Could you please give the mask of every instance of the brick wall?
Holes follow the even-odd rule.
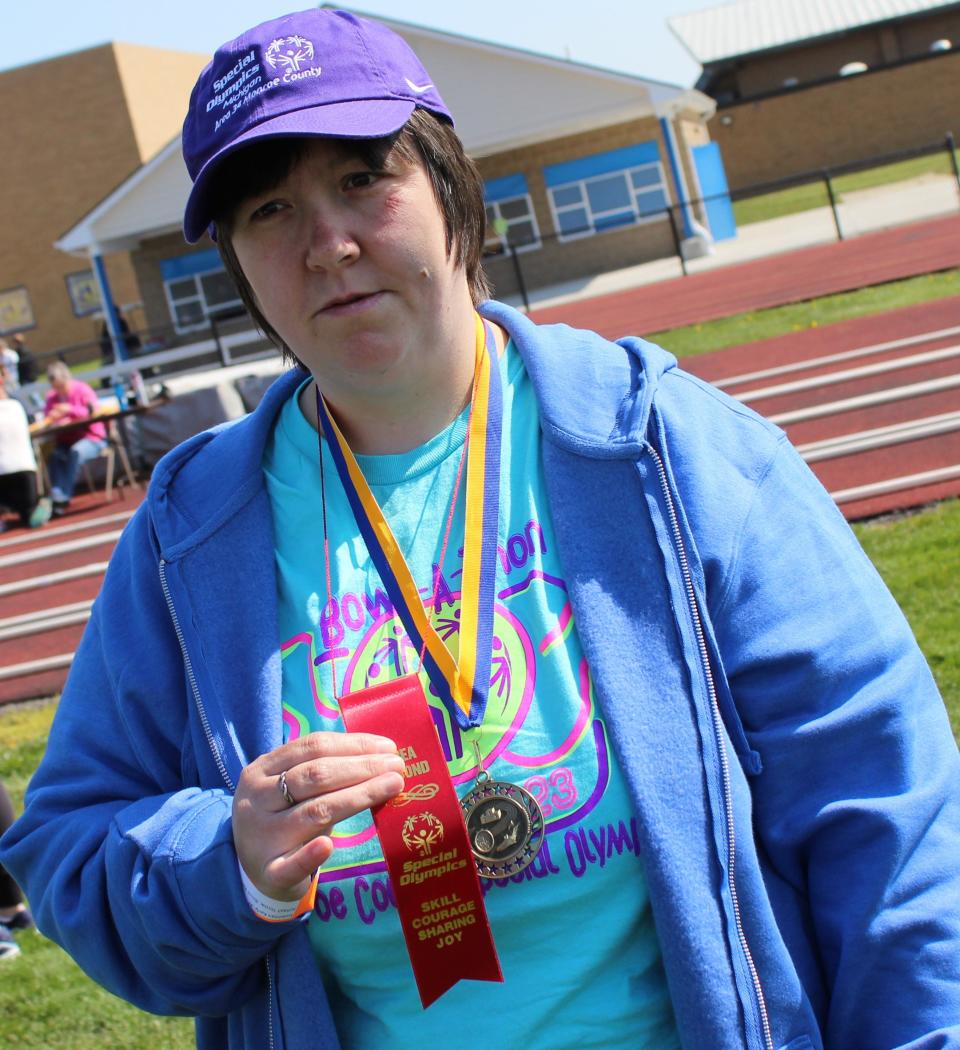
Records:
[[[41,352],[96,338],[101,322],[74,316],[64,279],[67,274],[90,269],[87,261],[57,251],[52,243],[70,229],[147,159],[144,151],[169,141],[179,128],[189,90],[203,60],[201,56],[174,56],[148,48],[122,49],[129,77],[138,80],[134,96],[146,100],[149,94],[141,88],[153,60],[160,59],[146,118],[136,128],[131,117],[131,99],[112,44],[83,51],[0,73],[0,112],[4,113],[0,141],[0,290],[22,285],[28,289],[38,327],[24,335],[31,348]],[[137,302],[140,297],[129,256],[119,253],[106,257],[108,275],[117,303]]]
[[[854,30],[840,36],[782,49],[773,53],[748,56],[737,61],[737,84],[742,99],[748,99],[762,93],[779,90],[788,78],[795,78],[802,84],[836,76],[845,64],[856,61],[864,62],[871,68],[924,56],[930,53],[930,46],[935,40],[947,38],[960,47],[960,11],[934,13],[923,17]]]
[[[762,93],[780,89],[788,78],[796,78],[800,84],[835,77],[842,66],[853,61],[861,61],[872,67],[883,63],[883,51],[880,35],[876,30],[858,32],[842,38],[788,49],[771,55],[745,59],[736,77],[741,98],[747,99]]]
[[[960,137],[960,52],[948,52],[898,67],[862,74],[825,84],[721,108],[709,124],[712,138],[720,144],[731,188],[739,188],[818,168],[858,161],[874,156],[924,146],[943,139],[948,130]]]

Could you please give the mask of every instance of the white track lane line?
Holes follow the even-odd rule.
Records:
[[[960,386],[960,373],[954,375],[893,388],[832,402],[765,416],[769,421],[781,426],[834,415],[860,408],[898,401],[955,388]]]
[[[38,635],[44,632],[78,624],[85,623],[90,617],[89,607],[88,609],[32,622],[15,625],[8,627],[0,627],[0,642],[8,641],[20,637]]]
[[[115,543],[120,537],[122,530],[116,530],[59,544],[46,545],[8,555],[0,556],[0,570],[24,563],[46,559],[62,554],[66,554],[85,549]]]
[[[40,588],[51,586],[61,583],[93,576],[102,575],[106,570],[109,563],[104,561],[92,563],[72,569],[47,574],[23,579],[0,585],[0,597]]]
[[[960,411],[956,411],[829,438],[795,446],[806,462],[810,463],[877,448],[888,447],[960,429]]]
[[[29,530],[11,537],[0,539],[0,550],[27,542],[33,542],[55,538],[94,528],[127,520],[133,515],[134,511],[127,511],[85,521],[53,526],[48,525],[39,530]]]
[[[19,664],[0,667],[0,681],[69,667],[75,657],[72,652],[30,661]]]
[[[838,504],[871,497],[910,488],[919,487],[960,477],[960,464],[940,468],[887,480],[836,491],[829,493]]]
[[[826,365],[858,358],[935,340],[960,335],[960,325],[950,328],[841,352],[793,362],[734,376],[709,380],[713,386],[723,389],[740,384],[819,367]]]
[[[10,627],[37,622],[79,612],[89,612],[94,600],[86,600],[55,607],[51,607],[23,614],[19,614],[11,617],[0,619],[0,631]]]
[[[752,389],[734,395],[739,401],[746,402],[785,395],[809,389],[817,389],[879,374],[949,359],[960,355],[960,344],[909,356],[819,375],[772,386]]]

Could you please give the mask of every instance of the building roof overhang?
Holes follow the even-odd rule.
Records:
[[[958,0],[833,0],[829,3],[798,3],[794,0],[737,0],[722,5],[667,18],[668,26],[695,61],[705,66],[738,58],[783,50],[816,40],[826,39],[868,26],[920,16],[942,9],[960,8]]]

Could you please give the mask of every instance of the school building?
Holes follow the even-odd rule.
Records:
[[[742,0],[668,19],[669,27],[704,70],[695,87],[715,100],[717,107],[709,132],[722,151],[730,186],[736,188],[943,142],[948,131],[960,136],[960,3],[943,0],[832,0],[828,3],[799,3],[795,0]]]
[[[689,256],[710,250],[711,241],[734,234],[730,212],[718,201],[709,212],[694,201],[724,188],[722,157],[707,133],[715,102],[698,91],[398,22],[388,22],[418,53],[457,120],[457,130],[484,177],[488,214],[487,269],[498,295],[509,295],[519,288],[511,248],[516,250],[528,286],[548,285],[673,254],[680,243]],[[144,319],[160,346],[201,339],[214,317],[240,309],[239,300],[210,241],[193,247],[184,243],[179,224],[190,184],[175,139],[85,214],[76,212],[73,225],[58,241],[61,250],[109,259],[114,250],[129,251],[143,302]]]

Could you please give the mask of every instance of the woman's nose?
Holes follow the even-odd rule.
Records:
[[[345,224],[335,216],[329,216],[316,214],[311,217],[308,238],[306,261],[307,267],[312,270],[324,270],[348,265],[359,257],[360,249],[355,237],[348,230]]]

